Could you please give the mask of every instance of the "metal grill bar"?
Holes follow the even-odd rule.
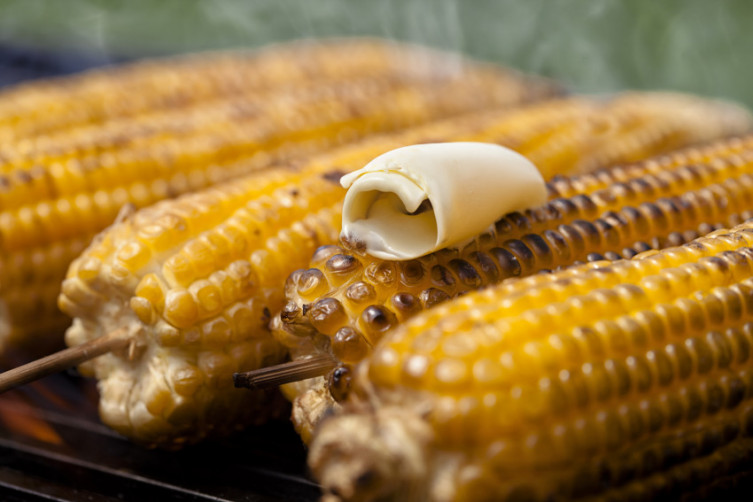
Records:
[[[125,500],[228,501],[265,502],[278,500],[303,501],[316,501],[320,493],[318,486],[305,477],[305,451],[289,423],[279,422],[253,429],[225,441],[215,441],[174,452],[144,449],[121,438],[91,418],[91,409],[82,409],[80,418],[57,409],[58,404],[44,403],[37,388],[27,388],[24,392],[14,391],[0,398],[0,416],[27,422],[42,421],[53,429],[62,441],[56,444],[29,437],[6,427],[0,428],[0,495],[9,494],[1,500],[11,500],[14,495],[18,500],[91,501]],[[78,380],[60,375],[46,380],[45,388],[54,389],[56,395],[80,395],[87,392]]]

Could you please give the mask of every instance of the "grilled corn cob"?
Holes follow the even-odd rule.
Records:
[[[472,293],[422,313],[389,333],[356,369],[353,390],[341,415],[323,422],[310,448],[310,465],[326,491],[345,500],[563,500],[590,497],[608,499],[644,499],[697,489],[749,469],[753,428],[753,224],[747,222],[731,230],[719,230],[680,247],[642,253],[631,260],[593,262],[551,274],[510,281],[482,291]]]
[[[0,287],[1,309],[0,348],[13,340],[30,341],[36,351],[46,347],[45,341],[59,342],[59,335],[69,322],[54,306],[67,265],[79,254],[95,234],[113,221],[120,207],[129,202],[139,207],[254,171],[375,132],[392,130],[480,108],[516,104],[539,99],[557,91],[551,84],[473,63],[448,74],[445,68],[457,57],[370,41],[307,47],[296,44],[256,56],[222,56],[160,64],[154,63],[19,88],[0,97]],[[405,58],[426,63],[409,67],[400,63]]]
[[[482,235],[462,249],[443,250],[413,261],[393,262],[359,254],[337,246],[321,247],[314,255],[309,269],[294,272],[286,283],[286,305],[280,317],[274,320],[275,336],[289,347],[294,359],[305,359],[324,351],[340,363],[326,378],[289,385],[286,392],[294,399],[293,421],[306,441],[318,421],[330,406],[347,395],[353,365],[365,357],[387,331],[424,309],[464,293],[514,277],[522,277],[584,261],[633,256],[643,250],[677,245],[719,227],[733,225],[753,216],[753,135],[674,153],[658,159],[569,178],[560,177],[549,185],[551,201],[543,207],[509,215],[497,221],[493,232]]]
[[[81,368],[100,379],[102,420],[124,434],[144,443],[174,443],[197,440],[209,433],[264,419],[261,394],[233,389],[231,376],[234,371],[252,370],[282,360],[285,350],[273,340],[266,326],[272,314],[282,308],[284,276],[306,264],[317,245],[335,243],[339,230],[343,191],[338,182],[340,174],[358,168],[381,153],[411,143],[449,140],[508,141],[518,119],[529,113],[490,111],[374,138],[314,158],[307,162],[257,173],[240,180],[161,203],[128,216],[99,236],[70,268],[59,299],[60,308],[75,318],[65,338],[73,346],[127,325],[133,339],[130,351],[102,356]],[[569,99],[539,106],[532,113],[541,118],[538,127],[528,123],[527,149],[540,148],[552,139],[552,130],[600,115],[603,109],[587,99]],[[542,165],[546,172],[565,170],[553,161]],[[696,103],[713,113],[714,104]],[[717,133],[730,130],[720,125]],[[577,141],[571,148],[582,147]]]

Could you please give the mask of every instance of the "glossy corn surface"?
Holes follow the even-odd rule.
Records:
[[[257,401],[247,402],[259,394],[232,388],[231,373],[256,369],[280,361],[284,354],[265,326],[284,305],[284,280],[293,270],[305,266],[317,246],[334,243],[339,235],[343,192],[338,179],[346,171],[359,168],[378,155],[398,147],[421,142],[464,140],[506,143],[512,133],[519,139],[518,118],[527,116],[529,110],[509,111],[499,108],[365,140],[295,165],[264,171],[227,185],[163,203],[130,216],[101,235],[70,268],[58,305],[76,319],[66,338],[71,345],[105,334],[121,324],[130,326],[144,352],[133,349],[134,360],[118,355],[103,356],[88,367],[100,380],[102,418],[123,434],[151,444],[201,439],[206,433],[264,418]],[[538,128],[531,122],[526,143],[533,149],[547,142],[556,128],[600,115],[601,105],[591,100],[574,98],[536,106],[531,112],[541,117]],[[727,109],[719,111],[719,132],[726,130]],[[192,375],[185,390],[177,383],[186,374]],[[543,168],[562,173],[560,165],[553,161]],[[697,106],[716,111],[716,105],[698,100]],[[211,411],[218,405],[224,410],[221,414]]]
[[[27,341],[37,351],[59,342],[67,320],[55,307],[56,285],[62,281],[69,262],[83,250],[94,234],[113,222],[120,208],[127,202],[139,207],[306,156],[377,132],[394,130],[477,109],[514,105],[543,98],[559,91],[549,83],[420,48],[370,41],[343,42],[318,45],[294,44],[252,54],[222,54],[143,64],[24,86],[0,94],[0,302],[6,314],[0,334],[0,346]]]
[[[497,222],[493,231],[482,235],[462,249],[443,250],[413,261],[393,262],[359,254],[335,245],[318,249],[307,269],[294,272],[286,284],[286,304],[276,327],[276,337],[291,347],[294,358],[303,358],[325,351],[342,364],[330,373],[325,380],[289,387],[288,393],[295,396],[321,384],[327,385],[334,400],[342,400],[347,394],[353,365],[365,357],[385,333],[419,312],[467,292],[514,277],[523,277],[587,261],[632,257],[642,251],[681,244],[716,228],[735,224],[753,216],[753,137],[744,137],[677,152],[639,164],[615,168],[569,178],[559,177],[549,185],[551,201],[543,207],[505,216]],[[320,413],[309,413],[301,403],[294,406],[294,421],[305,439],[309,437]],[[327,395],[314,389],[317,399]],[[317,403],[316,410],[326,409]]]
[[[503,111],[465,116],[399,133],[377,137],[318,156],[305,163],[266,170],[229,183],[163,202],[131,214],[122,213],[120,221],[99,235],[70,267],[57,304],[75,320],[65,339],[72,346],[127,325],[134,339],[132,350],[106,355],[82,366],[81,370],[99,377],[100,409],[103,421],[125,435],[143,443],[173,445],[263,420],[274,409],[267,401],[268,395],[232,388],[232,373],[260,368],[282,361],[287,351],[273,339],[267,328],[272,313],[282,309],[284,280],[291,271],[305,265],[316,247],[335,242],[340,230],[342,190],[338,180],[343,173],[358,168],[380,153],[427,138],[483,138],[506,118]]]
[[[429,498],[433,500],[518,500],[643,498],[676,496],[748,470],[753,420],[753,224],[747,223],[730,230],[720,230],[679,247],[642,253],[631,260],[593,262],[551,274],[512,281],[458,298],[416,316],[385,336],[376,348],[355,370],[353,389],[341,415],[323,423],[310,449],[310,467],[334,498],[358,500]]]

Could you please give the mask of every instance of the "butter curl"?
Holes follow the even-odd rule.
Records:
[[[341,178],[341,185],[348,190],[344,202],[341,239],[364,249],[366,253],[382,259],[397,260],[413,259],[443,248],[459,244],[482,232],[505,214],[545,204],[547,196],[546,185],[537,168],[527,159],[514,151],[494,144],[466,142],[413,145],[390,151],[376,158],[364,167]]]

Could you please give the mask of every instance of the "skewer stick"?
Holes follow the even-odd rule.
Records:
[[[243,387],[255,389],[261,389],[275,387],[284,384],[325,375],[339,364],[331,356],[324,354],[305,359],[289,362],[269,367],[242,373],[234,373],[233,378],[235,387]]]
[[[127,328],[120,328],[106,335],[91,340],[80,345],[63,350],[5,372],[0,373],[0,393],[41,378],[54,373],[62,371],[111,351],[126,347],[131,342],[131,338],[127,336]]]

